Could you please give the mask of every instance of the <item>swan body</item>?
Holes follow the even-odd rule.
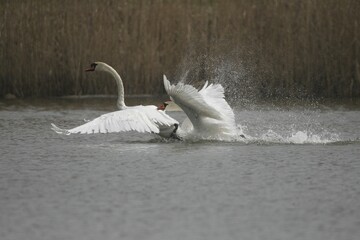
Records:
[[[226,140],[234,140],[236,136],[236,128],[234,112],[224,98],[224,88],[219,84],[208,84],[207,81],[200,91],[190,85],[179,83],[175,85],[171,85],[171,84],[164,74],[163,80],[165,89],[172,101],[173,101],[186,113],[187,117],[176,132],[177,136],[181,138],[194,137],[203,139]]]
[[[170,137],[175,129],[177,128],[178,121],[172,118],[163,111],[158,109],[155,105],[142,106],[142,105],[129,107],[125,105],[124,96],[124,89],[122,80],[119,74],[110,66],[102,62],[94,62],[87,71],[102,71],[110,73],[116,81],[118,89],[118,96],[117,105],[120,110],[101,115],[101,116],[80,126],[70,129],[61,129],[52,123],[52,129],[59,134],[65,134],[67,135],[77,133],[82,134],[105,133],[115,133],[119,132],[132,131],[152,133],[156,133],[164,137]]]

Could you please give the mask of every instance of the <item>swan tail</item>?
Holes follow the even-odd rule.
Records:
[[[51,127],[52,125],[51,129],[57,133],[60,134],[65,135],[69,135],[71,134],[68,130],[64,129],[62,129],[58,127],[53,123],[51,123]]]

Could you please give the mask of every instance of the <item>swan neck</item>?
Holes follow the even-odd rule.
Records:
[[[124,88],[122,80],[119,74],[116,73],[116,77],[115,78],[117,83],[118,91],[118,96],[117,105],[119,109],[123,109],[126,108],[125,102],[124,99]]]
[[[105,70],[108,72],[113,76],[116,81],[118,90],[118,94],[117,107],[120,109],[125,109],[126,107],[124,100],[124,89],[123,82],[120,76],[112,67],[108,66],[106,67],[109,67]]]

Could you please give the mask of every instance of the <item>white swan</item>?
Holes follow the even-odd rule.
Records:
[[[184,120],[180,127],[176,131],[176,135],[180,138],[188,138],[189,136],[203,139],[226,140],[234,140],[236,137],[236,128],[234,112],[224,98],[224,88],[219,84],[208,84],[207,81],[201,90],[197,90],[193,86],[181,83],[172,86],[164,74],[163,80],[165,89],[172,101],[174,101],[186,114],[188,118]]]
[[[164,137],[168,137],[172,136],[174,131],[177,129],[178,121],[170,117],[163,111],[152,105],[144,106],[141,105],[137,106],[126,106],[124,100],[124,89],[121,77],[112,67],[102,62],[94,62],[87,71],[102,71],[110,73],[116,81],[118,89],[118,96],[117,105],[120,110],[102,115],[99,117],[80,126],[68,130],[59,128],[55,124],[51,124],[54,131],[60,134],[65,134],[67,135],[75,133],[85,134],[100,133],[112,133],[117,132],[132,131],[152,133],[156,133]]]

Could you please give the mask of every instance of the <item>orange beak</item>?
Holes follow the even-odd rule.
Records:
[[[157,109],[160,110],[164,111],[166,107],[164,104],[160,104],[162,105],[159,105]]]

